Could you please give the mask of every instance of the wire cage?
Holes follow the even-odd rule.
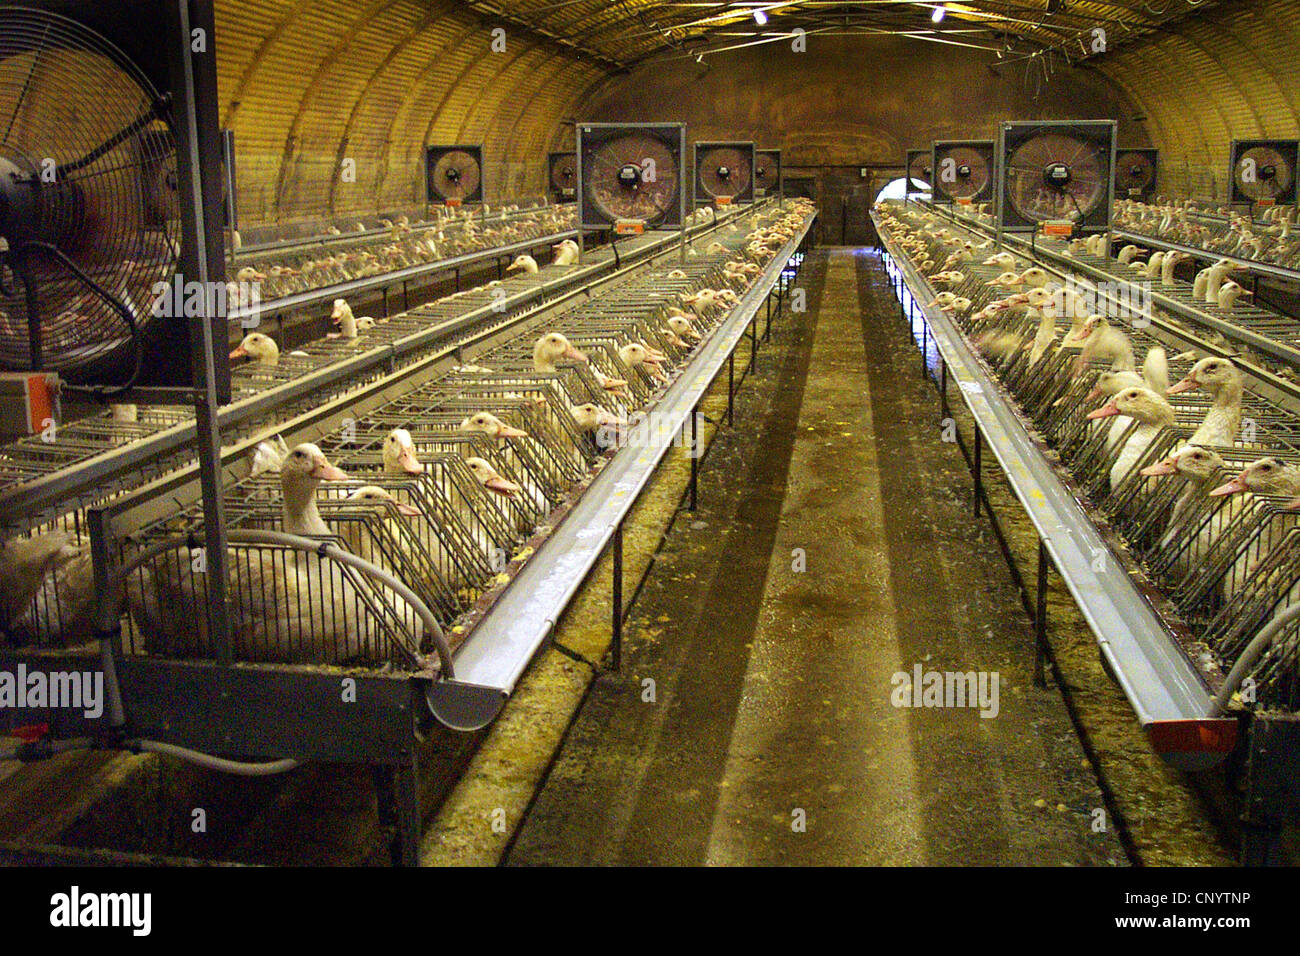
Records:
[[[1082,348],[1065,343],[1075,321],[1068,298],[1054,297],[1054,338],[1037,363],[1029,358],[1043,314],[1014,299],[998,309],[993,303],[1026,291],[1024,285],[995,283],[1006,263],[987,264],[969,251],[958,264],[946,266],[961,277],[934,285],[952,295],[943,307],[977,347],[1023,415],[1056,454],[1098,519],[1127,544],[1134,562],[1165,593],[1171,623],[1196,635],[1188,654],[1207,654],[1230,668],[1262,627],[1300,599],[1300,567],[1295,546],[1300,513],[1287,509],[1288,500],[1263,494],[1208,495],[1261,458],[1272,457],[1287,465],[1300,462],[1300,434],[1295,413],[1245,384],[1240,421],[1248,423],[1230,446],[1202,445],[1198,468],[1153,476],[1141,473],[1183,450],[1216,401],[1203,390],[1168,395],[1174,422],[1155,428],[1127,419],[1087,417],[1109,399],[1102,388],[1104,374],[1112,372],[1110,358],[1085,362]],[[1251,667],[1252,698],[1243,703],[1294,709],[1300,705],[1300,631],[1292,624]],[[1123,302],[1097,294],[1095,311],[1114,309],[1132,347],[1136,375],[1148,348],[1166,344],[1155,336],[1145,310],[1125,310]],[[959,226],[925,232],[911,248],[915,259],[932,263],[927,273],[938,273],[960,243]],[[1296,322],[1261,310],[1239,309],[1231,320],[1285,342],[1300,337]],[[1167,358],[1171,382],[1185,377],[1198,355],[1180,353]],[[1188,283],[1167,292],[1193,305]],[[1122,453],[1141,427],[1142,433],[1125,457],[1127,471],[1118,468]],[[1087,281],[1075,291],[1091,299],[1098,290]],[[1015,272],[1036,263],[1017,254]],[[952,304],[958,297],[970,300],[969,308]],[[1079,254],[1078,258],[1108,263],[1104,258]]]

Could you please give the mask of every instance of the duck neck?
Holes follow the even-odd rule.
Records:
[[[316,536],[330,535],[330,531],[319,514],[315,499],[316,481],[310,480],[291,480],[282,482],[283,504],[283,525],[286,532],[293,534]]]

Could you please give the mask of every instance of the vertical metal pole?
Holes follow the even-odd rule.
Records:
[[[947,369],[946,362],[941,355],[939,358],[939,385],[941,412],[942,418],[947,419],[949,416],[949,412],[947,390]]]
[[[227,332],[225,316],[208,316],[205,297],[200,316],[198,349],[191,347],[196,375],[195,407],[196,446],[204,517],[205,577],[209,634],[219,663],[228,664],[233,660],[227,599],[228,581],[225,510],[221,484],[220,457],[221,442],[218,421],[218,393],[214,354],[218,338],[224,348]],[[179,53],[180,79],[183,86],[183,107],[177,118],[186,125],[186,134],[179,139],[185,154],[178,157],[185,239],[181,270],[195,269],[184,278],[198,280],[205,289],[211,280],[205,203],[204,160],[199,148],[200,135],[196,67],[187,44]],[[191,37],[192,25],[189,2],[178,0],[172,7],[181,38]]]
[[[1046,599],[1050,559],[1043,541],[1040,537],[1038,547],[1038,557],[1036,607],[1034,620],[1035,644],[1034,682],[1037,687],[1046,687],[1045,664],[1047,642],[1046,625]]]
[[[756,315],[751,318],[749,327],[751,343],[751,358],[749,371],[752,373],[756,362],[757,352],[757,317]]]
[[[612,585],[612,626],[611,659],[612,667],[616,672],[621,667],[621,648],[623,632],[623,525],[621,520],[615,529],[611,545],[613,562]]]
[[[728,391],[727,422],[729,427],[734,426],[734,394],[735,390],[734,381],[735,374],[734,369],[734,350],[728,355]]]
[[[691,436],[688,448],[688,454],[690,458],[690,484],[689,511],[694,512],[697,507],[698,450],[698,433],[695,409],[692,409],[690,420]]]
[[[420,805],[417,765],[413,754],[411,764],[399,764],[394,770],[393,784],[395,809],[396,838],[401,866],[414,867],[419,865]]]
[[[973,507],[973,515],[979,518],[981,510],[982,480],[982,434],[977,424],[974,430],[973,471],[974,486]]]

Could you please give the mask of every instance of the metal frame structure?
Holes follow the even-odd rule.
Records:
[[[357,681],[357,706],[339,706],[339,673],[334,668],[252,664],[230,667],[222,661],[185,661],[123,655],[117,621],[102,621],[104,653],[112,652],[113,668],[122,697],[125,743],[142,749],[174,747],[197,758],[207,753],[237,755],[244,763],[229,763],[230,769],[254,774],[288,768],[304,760],[345,760],[372,763],[380,793],[380,814],[395,827],[394,859],[414,864],[419,831],[417,743],[440,722],[457,730],[481,726],[498,711],[511,687],[486,687],[463,679],[470,659],[456,660],[446,654],[438,671],[344,672]],[[198,467],[193,465],[86,512],[98,573],[110,566],[111,543],[142,520],[160,520],[176,500],[193,500]],[[339,416],[363,415],[395,394],[400,379],[408,387],[463,362],[464,340],[456,341],[342,398],[277,425],[286,435],[320,435],[338,426]],[[733,348],[746,325],[735,318],[711,337],[681,373],[667,395],[697,394],[703,374],[717,375],[724,333]],[[795,241],[780,253],[741,305],[756,350],[758,309],[770,296],[776,285],[779,306]],[[625,272],[644,270],[644,262],[610,275],[604,264],[583,267],[589,281],[534,300],[536,318],[572,303],[586,302],[593,283],[621,282]],[[575,568],[561,538],[552,537],[522,568],[549,568],[545,576],[577,575],[565,591],[570,595],[588,570]],[[560,522],[554,534],[610,538],[592,511],[602,485]],[[635,449],[624,449],[598,477],[614,474],[615,466],[646,479],[654,465]],[[233,478],[261,434],[225,450],[222,469]],[[675,236],[658,234],[639,240],[646,257],[670,255]],[[60,665],[100,670],[107,661],[101,654],[62,653]],[[78,716],[55,715],[53,734],[72,738],[86,733]],[[475,629],[459,650],[479,662],[490,648]],[[508,612],[498,609],[501,601],[527,592],[525,584],[516,584],[499,596],[485,620],[504,621]],[[235,548],[276,544],[253,539],[242,529],[230,533]],[[4,660],[36,667],[44,656],[20,652]],[[473,310],[455,321],[466,330],[484,325]],[[541,645],[540,641],[517,665],[520,672]],[[476,332],[484,342],[506,332]],[[704,235],[730,220],[723,216],[717,225],[697,230]],[[164,539],[154,547],[175,547],[174,539]],[[497,652],[509,656],[517,648],[501,647]],[[267,764],[247,762],[278,757]]]
[[[999,234],[1038,231],[1041,222],[1033,222],[1012,212],[1008,189],[1008,160],[1013,146],[1010,140],[1027,132],[1043,130],[1067,132],[1077,130],[1108,133],[1106,195],[1097,207],[1104,217],[1104,224],[1088,224],[1081,214],[1075,230],[1081,233],[1109,232],[1115,197],[1114,173],[1115,169],[1117,123],[1113,120],[1042,120],[1038,121],[1008,121],[999,124],[996,151],[996,162],[994,212]]]
[[[951,204],[957,201],[945,198],[944,191],[937,185],[939,177],[940,157],[942,152],[957,148],[967,148],[975,150],[987,156],[989,180],[986,186],[975,196],[971,198],[971,202],[984,202],[994,198],[997,180],[997,143],[993,140],[937,140],[932,142],[931,151],[931,196],[933,202]]]
[[[425,147],[425,157],[426,201],[431,205],[439,201],[439,197],[433,185],[432,176],[436,164],[444,155],[456,151],[470,153],[476,161],[480,172],[480,180],[476,189],[458,203],[468,205],[483,204],[486,200],[485,168],[483,161],[483,145],[453,144],[449,145],[433,144]],[[445,206],[449,201],[449,197],[441,197]]]
[[[692,145],[692,208],[698,208],[702,203],[707,204],[716,201],[706,197],[701,199],[702,186],[700,162],[700,151],[715,148],[733,148],[749,154],[750,170],[748,186],[740,191],[732,202],[752,203],[755,197],[754,190],[754,168],[756,151],[754,141],[694,141]]]
[[[759,157],[768,157],[776,162],[778,176],[778,203],[784,207],[784,170],[782,150],[777,148],[755,148],[755,182],[757,178],[757,165]],[[759,195],[759,187],[755,184],[754,191],[756,199],[771,198],[765,194]]]
[[[1046,459],[1043,448],[945,312],[918,304],[913,296],[933,291],[882,230],[882,240],[892,260],[903,316],[922,325],[923,343],[933,342],[940,357],[941,392],[946,409],[947,382],[953,379],[976,424],[974,456],[977,470],[985,447],[994,454],[1015,494],[1034,525],[1040,540],[1040,568],[1037,607],[1045,607],[1046,568],[1053,565],[1062,577],[1098,641],[1099,647],[1157,751],[1167,762],[1184,769],[1204,768],[1220,761],[1235,740],[1237,720],[1216,716],[1209,687],[1168,633],[1164,623],[1080,503],[1075,490]],[[1041,640],[1043,621],[1037,621]],[[1098,564],[1097,555],[1109,556]]]

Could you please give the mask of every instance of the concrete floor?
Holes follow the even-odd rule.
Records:
[[[878,259],[862,250],[831,249],[810,254],[800,278],[810,309],[799,327],[785,320],[780,347],[759,354],[779,367],[756,378],[733,431],[722,432],[703,465],[700,511],[679,516],[656,561],[629,625],[622,671],[598,678],[505,858],[511,864],[1123,864],[1126,858],[1112,828],[1094,828],[1102,800],[1058,692],[1031,685],[1031,628],[985,526],[969,518],[969,480],[956,447],[942,441],[934,393],[920,379],[918,354],[905,335]],[[1000,673],[998,717],[982,720],[977,709],[918,709],[893,706],[894,674],[925,670]]]

